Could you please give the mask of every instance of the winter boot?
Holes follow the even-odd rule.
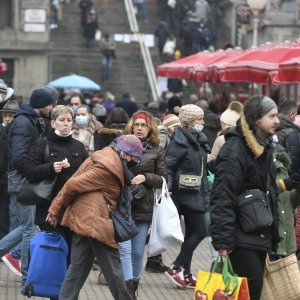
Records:
[[[133,279],[133,288],[135,296],[136,297],[138,296],[138,290],[139,280],[141,279]],[[136,299],[137,299],[137,298],[133,298]]]
[[[135,295],[134,284],[134,280],[132,279],[126,281],[127,290],[130,295],[132,299],[132,300],[136,300],[137,299]]]
[[[167,268],[164,264],[162,260],[162,255],[160,254],[152,257],[148,257],[145,269],[147,271],[157,273],[164,273],[167,269]]]

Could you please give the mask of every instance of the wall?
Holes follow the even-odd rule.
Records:
[[[12,26],[0,29],[0,57],[4,59],[12,59],[15,61],[14,65],[13,86],[17,95],[29,96],[33,88],[44,85],[48,82],[48,52],[50,47],[49,38],[49,0],[12,0]],[[24,18],[26,9],[46,9],[45,32],[24,32],[24,26],[25,22]]]

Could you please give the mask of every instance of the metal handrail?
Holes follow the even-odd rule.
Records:
[[[157,101],[159,100],[159,96],[156,77],[153,64],[151,55],[149,49],[146,45],[144,39],[144,35],[139,32],[139,29],[135,14],[133,5],[132,0],[124,0],[126,10],[130,28],[131,32],[135,35],[135,40],[139,41],[139,45],[143,60],[148,81],[150,88],[152,99],[153,101]]]

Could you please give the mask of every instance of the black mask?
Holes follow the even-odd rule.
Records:
[[[127,161],[127,166],[129,169],[134,168],[137,164],[137,162],[133,160],[132,160],[128,162]]]

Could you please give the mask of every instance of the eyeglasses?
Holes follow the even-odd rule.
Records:
[[[140,127],[145,128],[149,126],[145,123],[135,123],[133,126],[137,128]]]

